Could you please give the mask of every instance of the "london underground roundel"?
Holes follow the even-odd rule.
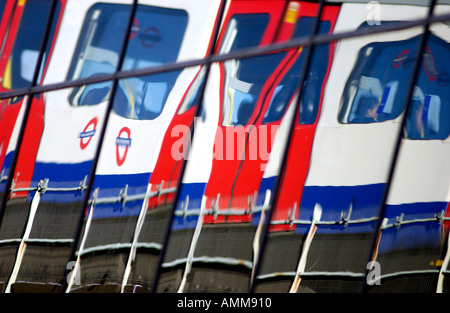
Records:
[[[117,137],[116,140],[116,161],[118,166],[122,166],[125,161],[127,154],[129,148],[131,144],[131,132],[129,128],[127,127],[123,127],[119,132]]]
[[[88,146],[92,138],[95,134],[98,121],[98,120],[95,116],[94,118],[90,120],[79,135],[80,141],[80,148],[83,150]]]

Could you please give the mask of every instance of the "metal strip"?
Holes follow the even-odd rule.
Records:
[[[233,258],[221,257],[214,257],[203,256],[199,257],[195,257],[190,260],[193,263],[215,263],[229,265],[244,266],[249,269],[252,269],[252,262],[245,260]],[[181,258],[183,259],[179,259],[169,262],[163,263],[161,267],[166,268],[174,267],[178,265],[183,264],[188,262],[188,258]]]
[[[86,255],[90,253],[95,252],[110,250],[127,249],[132,247],[132,243],[115,243],[113,244],[109,244],[96,246],[88,248],[86,248],[82,251],[77,252],[76,255],[80,255],[81,256]],[[146,248],[151,249],[160,250],[162,249],[162,245],[157,243],[137,243],[135,248]]]
[[[132,264],[134,262],[136,254],[136,245],[138,242],[139,236],[142,229],[147,211],[149,198],[151,193],[151,184],[148,184],[147,191],[145,195],[145,199],[143,202],[141,209],[136,225],[133,237],[133,241],[130,250],[126,267],[123,275],[121,289],[121,293],[123,293],[124,289],[127,284],[129,276],[131,272]]]
[[[198,239],[200,235],[203,224],[203,219],[204,215],[203,213],[205,208],[206,196],[203,196],[201,206],[200,212],[194,232],[193,237],[191,241],[186,262],[186,266],[184,271],[182,280],[178,289],[178,293],[183,293],[187,280],[187,276],[190,272],[191,270]]]
[[[34,220],[38,207],[40,200],[42,190],[45,190],[45,186],[48,181],[41,181],[34,196],[30,206],[30,210],[26,226],[25,231],[19,246],[18,251],[13,269],[4,292],[9,294],[11,291],[11,285],[15,283],[17,277],[20,269],[23,258],[25,254],[28,239],[32,229]]]
[[[314,209],[312,223],[310,229],[306,238],[303,244],[302,252],[299,260],[295,277],[290,289],[289,293],[296,293],[300,284],[301,280],[301,273],[303,273],[305,269],[309,250],[317,228],[316,222],[320,220],[322,213],[322,207],[317,203]]]
[[[343,272],[326,272],[322,271],[306,272],[296,272],[290,271],[288,272],[277,272],[260,275],[256,278],[259,280],[269,279],[279,277],[296,277],[296,275],[298,275],[304,277],[312,277],[317,276],[336,277],[365,277],[365,273]]]
[[[253,265],[257,264],[258,261],[261,254],[260,247],[261,236],[263,229],[264,223],[266,223],[266,216],[264,207],[270,209],[271,191],[270,189],[266,189],[265,200],[264,198],[263,209],[261,212],[261,215],[259,219],[258,225],[255,234],[253,242]],[[255,275],[255,266],[252,266],[251,282],[252,280],[253,282]]]
[[[70,293],[72,287],[75,279],[78,274],[80,267],[80,263],[81,255],[84,249],[84,246],[86,242],[90,227],[92,220],[92,218],[96,203],[95,200],[99,190],[98,188],[94,190],[93,199],[93,201],[90,208],[84,231],[82,240],[80,246],[78,256],[76,260],[75,266],[72,271],[72,275],[67,283],[67,288],[65,291],[66,293]]]

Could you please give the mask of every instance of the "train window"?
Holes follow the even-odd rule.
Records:
[[[122,34],[124,34],[129,11],[129,6],[123,5],[101,4],[96,4],[90,8],[86,17],[69,73],[69,79],[76,79],[89,77],[104,73],[113,73],[116,69],[121,42]],[[72,105],[90,105],[97,104],[107,99],[111,88],[111,82],[104,82],[75,88],[71,94],[69,99]]]
[[[328,45],[317,45],[315,49],[303,89],[301,100],[299,122],[301,124],[311,124],[315,122],[319,106],[322,85],[327,69],[327,63],[323,61],[328,59],[329,52]],[[298,58],[277,86],[273,95],[267,111],[263,119],[263,123],[269,123],[277,121],[281,119],[287,107],[299,86],[300,75],[304,64],[304,56],[307,49],[300,49]],[[311,31],[315,18],[309,17],[302,17],[297,21],[294,33],[294,37],[300,37],[309,35]],[[319,33],[325,33],[329,32],[331,26],[329,22],[320,22]]]
[[[122,70],[128,70],[155,66],[176,61],[183,40],[188,18],[187,14],[184,10],[161,8],[143,5],[138,6],[130,33]],[[91,8],[79,41],[80,46],[76,54],[70,74],[71,78],[78,78],[87,77],[101,73],[111,73],[115,71],[122,37],[117,35],[124,33],[130,7],[126,5],[108,4],[96,4]],[[173,71],[165,73],[125,79],[119,81],[113,105],[114,111],[121,116],[132,119],[153,119],[160,115],[168,95],[181,71]],[[77,95],[70,98],[73,105],[84,105],[97,104],[108,99],[111,83],[94,84],[87,90],[76,91]]]
[[[406,40],[389,42],[375,42],[367,45],[361,49],[352,72],[347,82],[343,93],[342,106],[339,115],[339,122],[344,123],[369,123],[380,122],[393,119],[399,116],[403,109],[409,77],[411,76],[412,66],[415,56],[414,50],[417,50],[418,37],[414,37]]]
[[[244,59],[227,61],[223,64],[225,71],[223,107],[223,116],[222,125],[227,126],[246,125],[248,122],[254,110],[260,92],[265,82],[279,64],[286,54],[284,53],[273,53]],[[232,17],[228,26],[220,52],[226,52],[258,45],[264,33],[268,23],[269,18],[268,14],[260,13],[262,14],[239,14]]]
[[[409,139],[421,140],[430,139],[444,139],[448,137],[450,133],[450,94],[448,90],[450,67],[446,59],[450,52],[449,44],[435,35],[431,33],[428,40],[423,56],[422,63],[410,105],[409,113],[407,117],[405,131],[405,137]]]
[[[10,89],[22,88],[29,86],[32,80],[37,65],[38,56],[42,41],[44,37],[44,33],[52,2],[51,0],[28,0],[25,5],[21,20],[15,39],[14,45],[10,54],[3,77],[3,87]],[[47,44],[45,49],[43,63],[40,68],[40,76],[42,72],[45,62],[45,58],[49,53],[51,44]],[[57,18],[54,18],[49,38],[53,37],[56,27]],[[57,16],[60,9],[60,4],[58,1],[55,16]]]

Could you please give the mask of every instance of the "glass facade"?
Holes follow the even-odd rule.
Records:
[[[447,18],[425,25],[404,24],[425,18],[431,8],[428,4],[380,2],[368,21],[367,6],[351,1],[267,1],[241,0],[154,1],[2,0],[0,10],[0,292],[133,293],[215,292],[238,293],[447,292],[450,183],[450,97],[448,93],[450,30]],[[436,17],[449,16],[450,4],[440,0],[433,9]],[[368,280],[375,265],[383,270],[374,280]]]

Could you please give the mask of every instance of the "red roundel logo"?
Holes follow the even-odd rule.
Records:
[[[129,128],[127,127],[123,127],[119,132],[117,137],[116,140],[116,161],[118,166],[122,166],[125,161],[127,154],[129,148],[131,144],[131,132]]]
[[[131,29],[131,34],[129,36],[129,40],[133,39],[136,35],[139,30],[139,25],[138,21],[135,16],[133,19],[133,23]]]
[[[393,64],[394,68],[399,68],[405,61],[408,57],[409,53],[409,49],[405,49],[393,60]]]
[[[80,134],[79,133],[80,143],[80,148],[83,150],[88,146],[93,136],[95,135],[98,120],[95,116],[95,118],[91,119]]]

